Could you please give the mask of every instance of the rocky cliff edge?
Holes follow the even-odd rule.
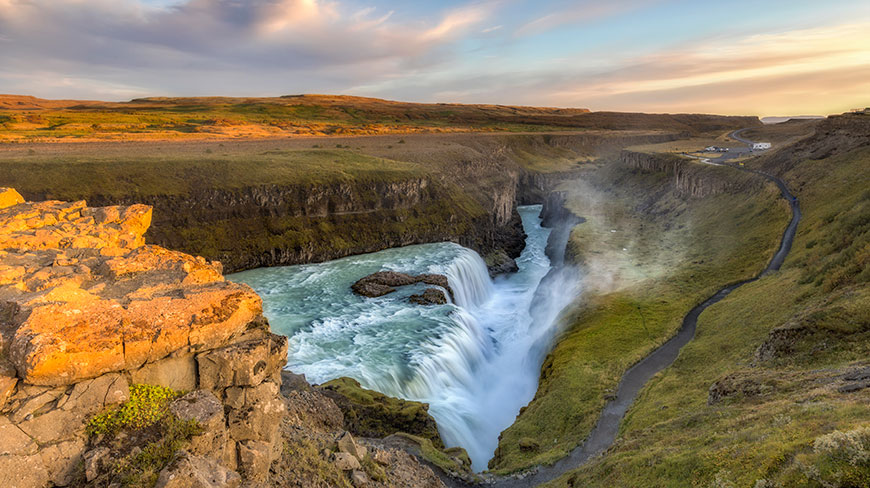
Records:
[[[117,450],[155,432],[125,434],[123,442],[108,442],[105,435],[93,435],[93,420],[132,403],[142,384],[169,389],[171,393],[166,415],[195,426],[176,452],[152,470],[149,487],[321,486],[442,486],[432,472],[409,455],[393,450],[366,450],[344,431],[342,414],[332,401],[309,388],[282,387],[282,368],[286,362],[287,338],[270,333],[260,299],[248,286],[224,281],[220,263],[145,244],[143,236],[151,221],[151,206],[140,205],[88,208],[85,202],[26,202],[14,189],[0,188],[0,486],[20,488],[59,486],[123,486],[113,473],[123,459],[141,459],[141,446],[127,452]],[[321,411],[333,412],[326,428],[317,423]],[[324,449],[311,449],[315,437]],[[327,472],[335,474],[332,481],[321,479]],[[371,479],[371,473],[382,475],[382,480]]]

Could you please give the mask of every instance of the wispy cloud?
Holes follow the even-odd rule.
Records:
[[[497,5],[493,2],[478,3],[436,13],[421,20],[394,22],[392,11],[380,12],[375,8],[352,8],[338,1],[322,0],[190,0],[169,4],[150,5],[131,0],[0,0],[0,35],[13,40],[14,48],[0,51],[0,73],[53,70],[58,77],[77,76],[83,73],[121,81],[124,72],[130,77],[145,78],[157,71],[187,70],[187,78],[196,84],[201,73],[211,72],[205,79],[226,76],[231,79],[240,72],[259,73],[282,77],[296,73],[322,80],[323,87],[312,87],[311,91],[333,90],[361,77],[389,76],[406,68],[425,64],[434,65],[443,60],[446,49],[489,17]],[[151,90],[168,89],[172,84],[164,82]],[[95,91],[99,86],[91,86],[81,91]],[[194,85],[180,90],[190,93]],[[214,84],[204,82],[206,91]]]
[[[577,26],[630,11],[645,7],[657,2],[659,0],[634,0],[614,1],[582,0],[567,3],[551,12],[536,18],[520,26],[514,33],[518,36],[534,35],[567,25]]]
[[[675,109],[674,96],[680,94],[685,101],[676,105],[683,109],[693,107],[698,110],[715,106],[721,107],[725,98],[738,99],[752,100],[754,108],[742,107],[750,112],[787,110],[787,104],[795,104],[794,92],[784,93],[776,91],[775,83],[787,83],[790,87],[803,86],[802,95],[813,96],[822,85],[835,86],[840,94],[828,94],[840,98],[849,97],[853,100],[870,97],[867,90],[870,78],[859,76],[843,78],[844,74],[870,74],[870,22],[859,22],[774,33],[751,35],[741,38],[692,43],[638,58],[622,60],[609,70],[585,74],[575,83],[567,83],[549,95],[556,99],[600,101],[626,109],[629,103],[636,109],[665,111]],[[831,97],[823,101],[830,105]]]
[[[462,32],[470,27],[478,24],[484,21],[491,15],[495,6],[494,2],[485,4],[478,4],[456,9],[448,13],[438,25],[426,31],[421,35],[421,39],[426,40],[436,40],[445,38]]]

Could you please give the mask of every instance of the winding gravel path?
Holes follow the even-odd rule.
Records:
[[[698,318],[705,309],[723,299],[736,289],[771,272],[779,270],[791,248],[801,215],[797,198],[791,193],[782,179],[763,172],[725,163],[729,157],[724,155],[719,158],[709,160],[714,164],[731,167],[737,170],[755,173],[775,183],[781,191],[781,196],[789,202],[792,212],[792,217],[782,236],[780,246],[765,269],[755,277],[727,285],[689,311],[676,335],[629,369],[623,376],[619,384],[615,398],[606,404],[595,427],[585,441],[566,456],[552,465],[539,467],[535,472],[522,478],[502,477],[494,478],[484,485],[500,488],[520,488],[533,487],[551,480],[585,463],[593,457],[605,451],[614,443],[622,419],[642,388],[653,376],[673,363],[682,347],[694,338]],[[731,132],[731,137],[751,146],[752,142],[738,136],[746,129]],[[459,488],[470,486],[465,483],[444,479],[448,486]]]

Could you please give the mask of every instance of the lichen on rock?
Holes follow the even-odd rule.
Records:
[[[277,427],[285,408],[279,391],[280,371],[286,361],[287,338],[270,334],[259,297],[248,286],[224,281],[220,263],[145,244],[144,235],[151,221],[151,207],[142,205],[90,208],[83,202],[26,202],[12,189],[0,189],[0,440],[0,445],[8,446],[0,455],[0,485],[24,487],[67,486],[80,476],[127,472],[108,462],[99,439],[110,433],[86,432],[89,419],[129,400],[128,385],[139,383],[193,391],[174,407],[173,418],[181,417],[201,424],[205,432],[184,440],[191,453],[191,466],[219,465],[228,472],[226,479],[263,480],[281,447]],[[124,424],[134,438],[147,438],[148,425]],[[235,393],[233,405],[227,405],[228,391]],[[208,456],[208,461],[199,462],[195,456]]]

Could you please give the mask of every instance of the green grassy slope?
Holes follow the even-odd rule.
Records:
[[[684,348],[674,365],[659,374],[644,389],[621,427],[620,439],[606,455],[546,486],[657,486],[776,487],[870,487],[870,388],[851,390],[870,363],[870,271],[870,148],[860,143],[818,159],[805,158],[811,152],[788,152],[749,164],[763,164],[767,170],[779,170],[799,196],[804,215],[792,251],[782,270],[740,288],[700,316],[696,339]],[[803,142],[805,148],[822,147],[833,128],[825,125],[813,140]]]
[[[699,165],[690,169],[700,181],[710,181],[713,189],[722,178],[730,180],[731,192],[720,191],[702,198],[690,198],[674,192],[674,178],[662,171],[640,171],[616,162],[586,173],[579,181],[564,184],[570,210],[588,220],[574,229],[568,249],[586,270],[584,298],[543,367],[537,396],[521,413],[516,422],[502,433],[499,449],[489,467],[503,473],[555,461],[582,442],[594,424],[608,394],[613,392],[623,372],[675,333],[687,311],[723,285],[755,275],[766,264],[789,217],[786,207],[778,199],[778,191],[771,185],[762,185],[746,174],[723,172],[721,168]]]

